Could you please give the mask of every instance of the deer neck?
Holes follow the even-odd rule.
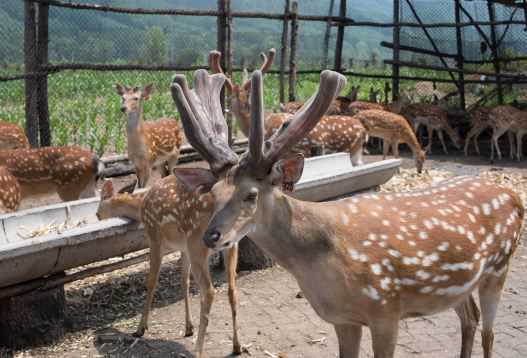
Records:
[[[233,105],[231,107],[232,112],[237,120],[239,125],[239,127],[243,134],[247,137],[249,136],[250,124],[250,113],[241,109],[240,106],[233,102],[237,100],[232,100]]]
[[[140,105],[136,111],[131,111],[127,113],[127,135],[129,139],[137,140],[137,139],[141,138],[142,129],[143,125],[143,112],[142,105]]]
[[[120,194],[109,200],[108,206],[109,212],[112,217],[125,217],[137,221],[142,221],[141,209],[142,210],[144,196],[143,194],[139,195]]]

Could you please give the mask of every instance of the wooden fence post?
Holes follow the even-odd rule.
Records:
[[[24,1],[24,47],[25,73],[33,73],[38,72],[38,67],[36,52],[37,45],[36,30],[36,8],[34,3],[29,1]],[[32,76],[25,79],[25,102],[26,132],[29,142],[32,147],[39,147],[38,132],[38,115],[37,111],[38,89],[38,79]]]
[[[290,54],[289,77],[289,101],[295,101],[296,96],[297,56],[296,51],[297,53],[298,29],[298,2],[294,0],[292,4],[291,17],[291,35]]]
[[[48,78],[47,74],[38,77],[38,118],[40,138],[40,146],[51,146],[51,135],[49,118],[48,97]],[[42,68],[48,64],[48,40],[49,32],[48,28],[49,10],[49,4],[39,3],[38,8],[37,37],[38,46],[37,51],[38,72],[44,72],[46,71]]]
[[[232,26],[231,5],[231,0],[225,0],[225,10],[226,18],[225,23],[226,27],[225,32],[226,30],[226,68],[228,76],[232,79],[233,57],[233,48],[232,44],[233,40]],[[232,146],[235,137],[233,122],[232,113],[229,111],[227,114],[226,118],[228,129],[228,143]],[[231,108],[230,101],[229,102],[229,108]]]
[[[290,0],[285,0],[284,11],[284,16],[282,33],[281,44],[280,62],[279,85],[279,93],[280,103],[285,103],[285,72],[287,57],[288,28],[288,24],[289,18],[288,20],[290,9]]]
[[[226,25],[225,22],[225,0],[218,0],[217,4],[219,13],[217,17],[217,49],[221,54],[220,64],[222,67],[222,69],[225,69],[226,60],[227,54],[226,55],[225,36]],[[225,109],[225,90],[223,89],[221,93],[221,104],[223,109]]]
[[[399,97],[400,87],[399,89],[400,81],[400,68],[399,64],[400,58],[400,25],[400,0],[393,0],[393,20],[394,24],[393,31],[393,49],[392,80],[392,101],[396,101]]]
[[[332,22],[329,18],[326,25],[326,29],[324,39],[322,59],[321,65],[322,69],[327,69],[328,65],[329,49],[329,44],[331,35],[332,23]],[[330,2],[328,12],[328,16],[332,16],[333,15],[334,5],[335,0],[330,0]]]
[[[462,30],[460,26],[457,26],[456,29],[457,55],[457,67],[460,71],[458,75],[459,86],[458,86],[460,102],[460,106],[462,110],[465,110],[466,104],[465,94],[464,77],[464,72],[463,74],[464,66],[464,50],[462,34]],[[458,25],[462,22],[461,15],[460,0],[455,0],[455,20],[457,25]]]
[[[493,60],[494,67],[496,75],[497,86],[498,94],[498,100],[499,104],[504,104],[503,89],[501,82],[501,66],[499,60],[499,50],[497,47],[497,41],[496,28],[494,24],[495,20],[495,10],[494,3],[489,1],[487,4],[488,8],[489,18],[490,23],[491,21],[490,29],[491,29],[490,33],[491,37],[491,48]]]
[[[345,27],[343,19],[346,17],[346,0],[340,0],[340,4],[339,15],[341,19],[339,22],[336,42],[336,46],[334,64],[334,70],[342,73],[342,57]]]

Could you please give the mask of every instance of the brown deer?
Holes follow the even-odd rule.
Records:
[[[400,115],[386,111],[378,110],[368,110],[357,113],[354,117],[360,121],[366,129],[367,133],[371,137],[379,138],[383,140],[383,159],[385,159],[391,146],[394,157],[399,157],[398,145],[405,142],[411,149],[414,155],[416,162],[417,173],[421,173],[425,160],[425,153],[422,149],[412,129],[404,117]]]
[[[461,149],[462,142],[458,132],[449,125],[447,112],[439,105],[423,103],[416,104],[411,104],[404,107],[401,114],[409,120],[414,126],[414,131],[418,134],[419,127],[422,125],[426,127],[428,135],[428,144],[424,149],[431,154],[433,134],[436,131],[441,142],[444,153],[448,155],[448,150],[444,138],[443,131],[447,133],[456,148]]]
[[[494,161],[494,151],[496,150],[499,160],[501,160],[501,153],[499,145],[499,138],[508,131],[509,133],[510,151],[511,159],[514,159],[514,138],[513,133],[516,133],[517,145],[517,159],[520,160],[521,154],[522,138],[525,132],[527,125],[526,123],[527,119],[526,113],[510,105],[504,105],[493,108],[489,115],[492,130],[491,145],[491,161]]]
[[[360,122],[353,118],[348,116],[342,116],[328,115],[323,117],[313,131],[307,135],[305,139],[296,149],[309,156],[313,147],[320,147],[324,150],[329,150],[337,152],[349,152],[352,165],[362,165],[362,149],[364,144],[367,140],[367,134],[365,129]],[[249,79],[245,80],[241,86],[234,85],[231,80],[227,78],[225,83],[228,91],[232,94],[231,98],[233,106],[233,111],[240,125],[240,129],[247,137],[249,136],[250,116],[250,103],[248,94],[250,90],[251,84]],[[266,113],[266,136],[269,137],[281,127],[284,122],[290,117],[290,113]],[[220,60],[221,54],[216,51],[212,51],[209,56],[209,66],[214,73],[219,73],[224,74],[220,64]],[[266,71],[271,67],[274,56],[274,49],[270,49],[268,57],[262,53],[263,63],[261,69],[262,73]],[[350,94],[359,90],[359,87],[352,87]]]
[[[303,170],[303,158],[300,154],[284,157],[314,127],[345,83],[345,77],[330,71],[323,71],[318,92],[291,120],[289,126],[268,142],[264,142],[263,84],[261,71],[255,71],[252,76],[251,97],[251,125],[248,151],[236,165],[225,166],[219,181],[199,170],[174,171],[189,187],[211,187],[214,211],[203,238],[208,247],[217,250],[230,248],[246,235],[295,277],[306,298],[321,317],[334,325],[338,339],[340,358],[357,358],[359,354],[362,326],[368,326],[372,334],[372,343],[375,358],[393,358],[397,342],[399,321],[406,318],[433,314],[453,308],[459,317],[462,329],[462,358],[470,358],[479,315],[472,293],[478,289],[483,323],[482,342],[485,358],[491,358],[493,341],[493,326],[501,294],[511,258],[519,242],[524,211],[519,196],[512,191],[475,177],[460,177],[420,191],[395,194],[390,193],[361,195],[342,200],[322,203],[304,202],[290,197],[279,189],[292,190]],[[225,156],[226,143],[216,149],[199,130],[212,119],[194,115],[192,109],[200,106],[189,92],[184,77],[179,77],[173,86],[175,100],[181,115],[185,131],[192,145],[210,150],[209,156]]]
[[[30,146],[26,135],[25,134],[24,130],[17,125],[9,122],[0,121],[0,150],[7,149],[29,148]]]
[[[215,293],[210,276],[208,261],[212,251],[206,247],[201,239],[213,210],[211,195],[197,190],[191,191],[174,176],[170,175],[153,184],[147,191],[131,194],[135,186],[135,182],[124,188],[115,196],[112,182],[108,180],[104,183],[101,193],[101,199],[97,212],[97,217],[102,220],[114,217],[124,217],[143,223],[150,248],[150,267],[147,282],[147,296],[140,323],[134,335],[142,337],[147,329],[156,286],[158,282],[163,255],[176,250],[181,251],[183,268],[181,280],[185,298],[185,337],[194,334],[190,307],[189,284],[191,270],[200,288],[201,299],[200,322],[196,350],[198,358],[203,356],[204,340],[209,319],[209,314]],[[242,353],[239,338],[239,327],[237,319],[237,295],[235,283],[238,252],[237,244],[224,253],[226,275],[229,286],[229,300],[232,312],[233,328],[233,351],[236,355]]]
[[[382,110],[392,112],[397,114],[401,113],[402,109],[409,103],[409,99],[405,96],[401,96],[398,100],[392,102],[386,105],[374,102],[368,101],[354,101],[342,106],[341,109],[342,114],[354,115],[362,111],[371,110]]]
[[[21,198],[21,190],[20,185],[18,181],[4,166],[0,166],[0,213],[7,213],[17,211],[20,204]]]
[[[182,142],[181,131],[176,120],[171,118],[164,118],[149,122],[144,120],[143,105],[143,101],[149,100],[153,87],[152,83],[142,88],[138,87],[130,88],[116,83],[115,88],[117,93],[121,99],[121,111],[127,115],[127,136],[128,158],[134,164],[138,180],[138,186],[143,189],[147,184],[151,176],[152,168],[159,167],[162,176],[168,175],[177,163]]]
[[[0,165],[6,168],[16,179],[20,186],[22,199],[38,195],[56,192],[63,201],[68,201],[95,196],[95,185],[103,165],[93,152],[74,146],[64,147],[46,147],[31,149],[16,149],[0,151]]]
[[[335,99],[332,103],[326,114],[329,115],[338,115],[345,114],[345,110],[349,105],[351,103],[357,101],[358,94],[361,86],[352,86],[350,90],[346,96],[340,96]],[[294,114],[304,105],[304,102],[297,101],[293,101],[289,102],[285,105],[280,104],[280,108],[281,112]]]

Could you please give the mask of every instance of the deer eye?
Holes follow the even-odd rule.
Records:
[[[244,201],[249,202],[254,202],[256,199],[258,194],[258,190],[254,188],[252,189],[251,189],[244,200]]]

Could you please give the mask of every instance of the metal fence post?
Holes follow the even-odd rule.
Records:
[[[24,49],[25,73],[34,73],[38,72],[38,67],[36,52],[37,39],[36,38],[36,8],[34,3],[29,1],[24,1]],[[26,132],[29,142],[32,147],[39,147],[38,132],[38,115],[37,110],[38,88],[38,82],[36,78],[32,76],[25,79],[25,102]]]

